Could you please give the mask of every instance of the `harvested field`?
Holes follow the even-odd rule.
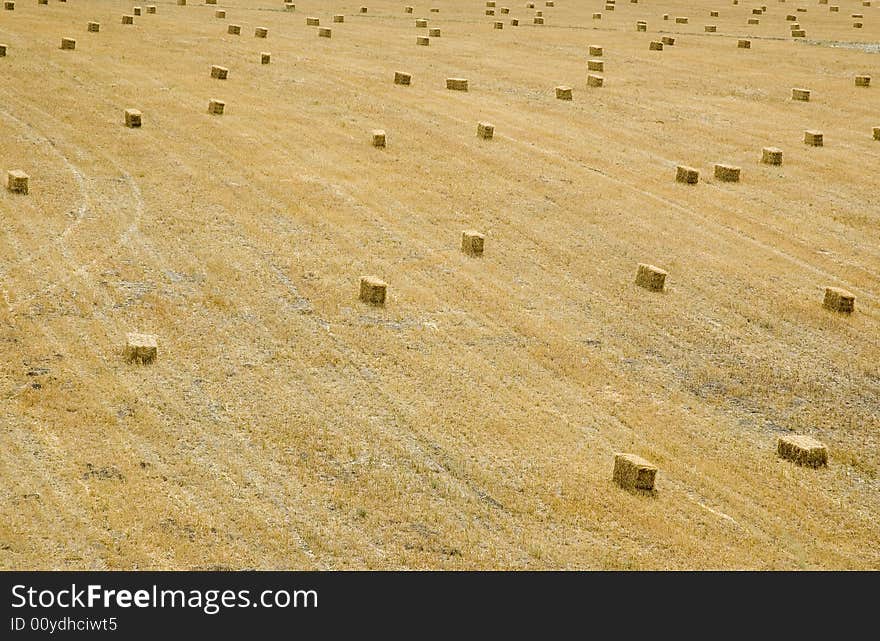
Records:
[[[483,1],[436,0],[407,13],[399,0],[374,0],[366,13],[350,2],[229,0],[220,4],[242,35],[201,2],[170,2],[123,25],[133,5],[117,1],[19,2],[1,20],[0,171],[26,174],[28,192],[0,191],[0,569],[401,569],[880,569],[880,221],[877,81],[880,2],[836,0],[840,13],[812,3],[798,19],[808,38],[792,38],[787,17],[798,3],[771,3],[751,26],[753,3],[676,0],[539,3],[544,25],[519,1],[497,31]],[[651,497],[617,487],[611,467],[615,453],[633,453],[659,469]],[[790,433],[814,438],[827,447],[827,465],[811,468],[777,455],[777,441]],[[128,333],[157,337],[157,356],[145,365],[123,358]],[[640,262],[669,271],[661,294],[634,283]],[[827,309],[822,298],[830,285],[855,296],[851,314]],[[714,179],[718,161],[742,169],[742,183]],[[417,47],[422,15],[444,35]],[[480,259],[461,236],[474,229],[487,241]],[[124,127],[123,114],[132,107],[144,113],[143,128]],[[676,181],[678,165],[701,172],[694,185]],[[785,149],[784,164],[764,163],[764,148]],[[823,132],[824,147],[805,144],[805,132]],[[388,131],[388,147],[370,144],[375,129]],[[492,141],[475,134],[480,122],[495,126]],[[810,88],[810,101],[792,100],[792,88]],[[231,71],[221,82],[208,72],[215,64]],[[574,100],[557,100],[556,87],[572,88]],[[68,36],[78,40],[74,52],[58,46]],[[871,75],[875,84],[857,87],[854,78]]]

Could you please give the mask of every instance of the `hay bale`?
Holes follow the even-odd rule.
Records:
[[[384,306],[386,298],[387,285],[384,281],[372,276],[362,277],[360,284],[360,288],[359,299],[363,302],[373,305],[380,306]]]
[[[126,127],[133,128],[138,128],[142,126],[142,111],[135,109],[125,109],[124,114],[124,119]]]
[[[218,65],[212,65],[211,70],[211,78],[223,80],[227,79],[228,75],[228,68],[223,67]]]
[[[628,453],[614,453],[613,482],[628,491],[653,491],[657,472],[657,467],[639,456]]]
[[[133,11],[132,12],[134,16],[141,16],[142,14],[142,8],[140,7],[133,7]]]
[[[561,100],[572,101],[572,88],[568,86],[557,86],[555,89],[555,94],[557,99]]]
[[[291,2],[286,2],[285,1],[284,6],[285,11],[295,11],[296,7],[295,3]]]
[[[411,83],[411,74],[397,71],[394,76],[394,84],[400,85],[404,85],[409,86]]]
[[[25,194],[25,195],[29,193],[29,176],[21,170],[9,170],[7,173],[7,190],[13,193]]]
[[[512,27],[513,26],[519,26],[519,20],[517,19],[511,19],[510,23]]]
[[[726,164],[716,163],[714,166],[714,175],[717,180],[724,182],[739,182],[741,169],[738,167]]]
[[[803,466],[815,468],[827,466],[828,458],[827,448],[823,443],[809,436],[793,434],[779,437],[777,441],[777,456]]]
[[[268,33],[268,29],[264,27],[259,27],[255,28],[254,36],[258,38],[267,38]]]
[[[832,12],[839,12],[839,6],[835,5],[831,5],[830,7],[829,5],[829,11]]]
[[[535,25],[543,25],[544,23],[544,18],[539,16],[535,16],[537,17],[534,17],[533,22]]]
[[[326,27],[320,27],[317,32],[318,37],[329,38],[333,37],[332,36],[332,31],[330,28]]]
[[[233,24],[229,24],[227,30],[228,34],[235,35],[240,35],[241,31],[241,26],[239,25]]]
[[[466,230],[462,232],[461,243],[461,251],[470,256],[479,257],[483,255],[484,249],[484,244],[485,236],[477,231],[471,230]]]
[[[849,314],[854,311],[854,306],[855,296],[847,290],[841,288],[829,286],[825,288],[825,293],[823,303],[824,307],[833,311],[841,313]]]
[[[430,28],[428,32],[429,37],[441,37],[441,29],[439,28]]]
[[[129,25],[133,24],[133,17],[135,16],[129,15],[123,15],[122,18],[121,23],[124,25],[128,24]]]
[[[675,38],[670,36],[663,36],[662,38],[661,36],[661,41],[664,46],[671,46],[675,44]]]
[[[749,18],[747,22],[748,22],[749,25],[756,25],[760,24],[760,20],[757,18]]]
[[[804,143],[810,146],[824,146],[823,134],[821,131],[815,130],[806,130],[804,133]]]
[[[592,14],[592,19],[595,20],[601,20],[602,18],[602,14],[598,12]]]
[[[853,28],[855,28],[859,29],[863,28],[863,22],[859,21],[855,21],[854,23],[853,21]]]
[[[60,49],[65,50],[74,50],[76,47],[76,39],[65,37],[61,39]]]
[[[811,96],[811,92],[809,89],[801,88],[792,88],[791,93],[791,99],[794,101],[810,101]]]
[[[360,9],[360,13],[364,14],[368,12],[368,7],[364,6],[361,6]]]
[[[100,23],[94,22],[88,22],[87,27],[87,31],[90,32],[99,32],[100,30]]]
[[[649,264],[639,263],[635,283],[639,286],[654,291],[663,291],[667,274],[665,270]]]
[[[177,5],[180,6],[186,6],[187,2],[187,0],[177,0]]]
[[[505,15],[509,14],[510,10],[510,9],[506,7],[502,7],[501,9],[500,7],[500,14]]]
[[[552,0],[546,0],[545,5],[547,7],[554,7],[555,5],[554,1]]]
[[[319,18],[315,17],[307,17],[306,20],[306,25],[309,26],[319,26],[320,22]]]
[[[155,5],[147,5],[146,10],[147,14],[156,14],[157,12],[157,6]]]
[[[649,50],[658,51],[662,51],[664,47],[662,41],[651,41],[649,44]]]
[[[270,64],[271,58],[271,54],[268,52],[261,52],[261,64],[263,65]]]
[[[157,336],[148,334],[128,333],[126,336],[126,344],[123,353],[124,360],[129,363],[146,364],[154,362],[157,356]]]
[[[493,23],[493,28],[497,30],[499,30],[503,29],[504,23],[500,21],[497,21]]]
[[[603,57],[603,47],[598,45],[589,45],[588,52],[591,57]]]
[[[429,37],[425,36],[417,36],[416,40],[416,44],[418,45],[425,46],[429,46],[430,41]]]
[[[715,25],[705,25],[704,28],[704,32],[707,32],[712,33],[717,31],[717,26]]]
[[[438,8],[431,8],[430,7],[429,12],[438,13],[440,12],[440,9]]]
[[[0,44],[0,57],[6,57],[8,45],[4,44]]]
[[[214,115],[223,115],[225,108],[225,102],[221,100],[215,99],[210,99],[208,107],[208,113]]]
[[[604,61],[596,59],[589,59],[587,62],[588,71],[593,71],[604,72]]]
[[[783,153],[781,149],[774,147],[764,147],[762,150],[762,157],[761,161],[763,164],[774,165],[782,165],[783,159]]]
[[[855,79],[855,86],[860,87],[870,87],[871,76],[867,75],[856,75],[854,81]]]
[[[873,136],[874,140],[880,140],[880,127],[873,127]],[[3,46],[1,45],[0,45],[1,48]]]
[[[588,74],[587,79],[587,83],[588,87],[602,87],[604,83],[604,77],[599,75],[593,74]]]
[[[407,6],[404,8],[404,12],[408,14],[412,14],[413,12],[413,7],[411,6]]]
[[[428,20],[423,18],[419,19],[415,19],[415,27],[418,28],[427,28],[428,26]]]
[[[676,170],[676,182],[691,184],[697,184],[699,177],[699,172],[697,169],[687,166],[681,165],[677,165]]]
[[[480,121],[477,126],[477,136],[484,139],[492,139],[494,135],[494,125],[490,123],[485,121]]]
[[[485,7],[489,8],[493,8],[496,7],[496,2],[491,0],[487,0],[486,4],[485,2]]]
[[[371,135],[372,146],[379,148],[386,148],[386,134],[384,130],[375,129],[377,130],[372,130]]]
[[[214,14],[215,18],[220,19],[225,19],[226,17],[226,11],[224,10],[216,10]]]
[[[449,90],[464,91],[468,91],[468,80],[463,78],[446,78],[446,88]]]
[[[486,9],[485,11],[485,15],[488,16],[494,16],[495,14],[495,13],[494,9]]]
[[[710,17],[719,17],[719,11],[710,11]]]
[[[335,14],[332,19],[334,23],[344,23],[344,18],[346,17],[342,14]]]
[[[806,31],[801,29],[802,30],[792,30],[791,32],[791,36],[795,38],[805,38],[806,36]]]
[[[647,23],[641,21],[636,23],[636,28],[638,32],[646,32],[647,28]]]
[[[751,41],[747,39],[739,39],[737,45],[738,48],[746,49],[750,49],[751,47]]]
[[[678,24],[688,24],[688,17],[676,17],[675,19],[675,23]]]

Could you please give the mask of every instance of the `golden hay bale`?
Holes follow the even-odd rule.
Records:
[[[488,8],[492,8],[496,7],[496,2],[491,0],[488,0],[485,5]]]
[[[289,2],[284,2],[284,7],[286,11],[293,11],[297,8],[296,7],[295,3]]]
[[[133,8],[132,12],[134,16],[141,16],[142,14],[142,8],[140,7],[133,7]]]
[[[133,17],[135,16],[129,15],[123,15],[122,18],[121,22],[123,25],[130,24],[128,25],[133,24]]]
[[[227,30],[228,34],[236,35],[240,35],[241,31],[241,26],[239,25],[233,24],[229,24]]]
[[[715,25],[705,25],[704,27],[704,31],[709,33],[716,32],[717,30],[717,26]]]
[[[413,12],[413,7],[411,6],[407,6],[404,8],[404,12],[408,14],[412,14]]]
[[[636,28],[638,32],[646,32],[647,28],[647,23],[645,22],[641,22],[641,21],[636,23]]]
[[[28,185],[29,181],[29,176],[21,170],[9,170],[7,173],[7,187],[8,191],[15,193],[25,194],[29,193]]]
[[[430,28],[428,31],[428,36],[431,37],[441,37],[441,29],[439,28]]]
[[[480,121],[477,126],[477,136],[484,139],[492,139],[494,135],[494,125],[490,123],[485,121]]]
[[[545,5],[547,7],[554,7],[555,5],[554,1],[552,0],[546,0]]]
[[[639,263],[635,283],[639,286],[654,291],[663,291],[666,277],[668,275],[666,271],[658,267],[649,264]]]
[[[686,17],[676,17],[675,19],[675,23],[678,24],[688,24],[688,18]]]
[[[264,27],[259,27],[255,28],[254,36],[258,38],[267,38],[268,33],[268,29]]]
[[[344,23],[344,20],[345,16],[341,14],[335,14],[332,19],[334,23]]]
[[[732,165],[718,163],[714,165],[714,175],[717,180],[724,182],[740,182],[740,168]]]
[[[760,20],[757,18],[749,18],[747,22],[748,22],[749,25],[756,25],[760,24]]]
[[[366,276],[361,279],[360,284],[360,290],[359,299],[363,302],[373,305],[381,306],[385,305],[387,287],[386,283],[378,278],[371,276]]]
[[[360,13],[367,13],[368,11],[368,7],[364,6],[361,6],[360,9]]]
[[[503,29],[504,23],[500,21],[497,21],[493,23],[493,28],[497,30],[499,30]]]
[[[72,38],[66,37],[61,39],[60,49],[65,50],[74,50],[76,47],[76,40]]]
[[[320,24],[320,19],[316,17],[307,17],[306,20],[306,25],[309,26],[319,26]]]
[[[425,46],[429,46],[430,41],[429,37],[425,36],[417,36],[416,40],[416,44],[418,45]]]
[[[855,86],[862,87],[870,87],[871,76],[867,75],[857,75],[854,80],[855,82]]]
[[[719,17],[719,11],[710,11],[710,17]]]
[[[764,147],[762,150],[762,158],[761,162],[764,164],[775,165],[782,165],[783,159],[783,153],[781,149],[774,147]]]
[[[853,28],[855,28],[859,29],[863,28],[863,22],[859,21],[855,21],[854,23],[853,21]]]
[[[494,9],[486,9],[485,11],[485,15],[488,16],[494,16],[495,14],[495,13]]]
[[[821,131],[815,130],[806,130],[804,133],[804,143],[810,146],[824,146],[823,134]]]
[[[602,14],[598,12],[592,14],[592,19],[594,20],[598,20],[602,19]]]
[[[613,481],[619,486],[630,491],[650,491],[654,489],[657,467],[637,455],[626,453],[614,453]]]
[[[465,91],[469,90],[468,84],[468,80],[463,78],[446,78],[446,87],[448,90]]]
[[[217,0],[205,0],[205,4],[210,5],[215,5],[217,4]]]
[[[873,136],[874,140],[880,140],[880,127],[873,127]]]
[[[762,15],[763,11],[763,9],[759,8],[753,8],[751,12],[754,15]]]
[[[372,146],[380,148],[386,147],[386,134],[384,130],[375,129],[371,133],[371,138]]]
[[[4,57],[7,55],[7,51],[8,45],[4,44],[0,44],[0,57]]]
[[[125,361],[130,363],[147,364],[152,363],[157,358],[157,336],[148,334],[128,333],[126,336],[126,343],[123,352],[123,357]]]
[[[751,41],[747,39],[739,39],[737,44],[738,48],[749,49],[751,48]]]
[[[790,35],[795,38],[805,38],[806,36],[806,31],[802,29],[798,30],[792,30]]]
[[[214,99],[209,100],[208,113],[215,115],[223,115],[225,108],[225,102],[221,100]]]
[[[485,236],[477,231],[471,230],[466,230],[462,232],[461,243],[461,251],[468,255],[478,257],[483,255],[484,249],[484,244]]]
[[[146,10],[147,14],[156,14],[157,12],[157,6],[155,5],[147,5]]]
[[[804,435],[788,435],[777,438],[777,456],[803,466],[815,468],[827,466],[828,460],[827,448],[823,443],[811,437]]]
[[[796,16],[792,14],[788,14],[787,16],[786,14],[786,21],[797,21],[797,16]]]
[[[671,46],[675,44],[675,38],[670,36],[662,36],[661,39],[661,43],[665,46]]]
[[[603,8],[607,11],[614,11],[615,9],[615,5],[613,4],[606,4]]]
[[[555,94],[557,99],[561,100],[572,101],[572,88],[568,86],[557,86],[555,89]]]
[[[604,83],[604,77],[599,75],[593,74],[588,74],[587,79],[587,85],[590,87],[602,87]]]
[[[839,6],[835,5],[831,5],[829,8],[829,11],[832,12],[839,12]]]
[[[809,89],[799,88],[792,88],[791,93],[791,99],[795,101],[810,101],[811,96],[811,92]]]
[[[511,19],[510,23],[512,27],[513,26],[519,26],[519,20],[517,19]]]
[[[427,28],[428,24],[428,20],[423,18],[419,19],[415,19],[415,27],[418,28]]]
[[[602,46],[598,45],[589,45],[588,50],[588,54],[592,57],[602,57],[604,51]]]
[[[330,28],[326,27],[322,27],[318,29],[318,34],[317,32],[318,37],[331,38],[332,36],[332,31]]]
[[[124,114],[124,119],[126,127],[133,128],[138,128],[142,126],[142,111],[135,109],[125,109]]]
[[[223,67],[218,65],[212,65],[211,70],[211,78],[223,80],[227,79],[228,75],[228,68]]]
[[[825,288],[825,293],[823,301],[823,306],[828,309],[838,312],[848,314],[854,311],[855,296],[847,290],[841,288],[829,286]]]
[[[224,10],[216,10],[214,14],[216,18],[221,19],[225,19],[226,17],[226,11]]]
[[[96,22],[88,22],[87,27],[87,31],[90,32],[99,32],[100,30],[100,24]]]
[[[544,18],[539,16],[535,16],[537,17],[534,17],[533,22],[535,25],[543,25],[544,23]]]
[[[186,6],[187,2],[187,0],[177,0],[177,5],[180,6]]]
[[[664,47],[662,41],[651,41],[649,44],[649,50],[660,51],[662,51]]]
[[[410,86],[411,82],[411,74],[409,73],[396,71],[394,77],[394,84]]]
[[[271,54],[268,52],[261,52],[261,64],[266,65],[264,64],[269,64],[271,60]]]
[[[699,179],[699,172],[697,169],[687,166],[681,165],[677,165],[676,170],[676,182],[688,184],[696,184]]]
[[[604,61],[596,59],[589,59],[587,62],[588,71],[593,71],[604,72]]]
[[[510,10],[510,9],[506,7],[502,7],[501,9],[500,7],[500,14],[504,15],[509,14]]]

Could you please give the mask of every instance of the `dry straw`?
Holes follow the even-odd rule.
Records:
[[[142,112],[136,109],[125,109],[124,114],[124,118],[126,127],[133,128],[138,128],[142,126]]]
[[[428,23],[427,19],[422,18],[420,19],[416,19],[415,22],[415,27],[418,28],[426,28],[428,27]]]
[[[593,74],[588,74],[587,79],[587,85],[590,87],[602,87],[604,83],[604,77],[599,75]]]
[[[225,19],[226,17],[226,11],[224,10],[216,10],[214,14],[216,18],[221,19]]]
[[[810,101],[811,96],[811,92],[809,89],[799,88],[793,88],[791,91],[791,99],[795,101]]]
[[[604,61],[596,59],[589,59],[587,62],[587,67],[589,71],[593,71],[604,72]]]
[[[146,10],[147,14],[155,14],[157,13],[157,9],[156,5],[147,5]]]
[[[603,47],[599,45],[589,45],[588,52],[591,57],[602,57],[604,52]]]
[[[345,16],[341,14],[337,14],[332,17],[334,23],[344,23],[344,20]]]
[[[630,491],[653,491],[657,472],[657,466],[634,454],[624,453],[615,453],[614,457],[613,480],[619,486]]]
[[[425,36],[417,36],[416,39],[416,44],[419,45],[424,46],[428,46],[430,42],[430,41],[429,37]]]
[[[555,89],[556,99],[570,101],[572,100],[572,88],[568,86],[557,86]]]
[[[788,435],[777,438],[777,452],[778,456],[802,466],[816,468],[828,465],[828,454],[826,446],[814,438],[804,435]]]
[[[791,36],[795,38],[805,38],[806,36],[806,31],[802,29],[798,29],[800,30],[792,30],[791,32]]]
[[[429,37],[441,37],[441,29],[439,28],[429,28],[428,33]]]
[[[781,149],[774,147],[764,147],[762,150],[762,157],[761,162],[770,165],[782,165],[783,159],[783,153]]]
[[[751,47],[751,41],[747,39],[739,39],[737,44],[738,48],[746,49],[750,49]]]
[[[468,80],[463,78],[446,78],[446,88],[449,90],[464,91],[468,91],[469,87],[468,84]]]
[[[307,17],[306,20],[306,25],[309,26],[319,26],[320,24],[320,19],[316,17]]]
[[[649,44],[649,50],[660,51],[662,51],[664,47],[662,41],[651,41]]]
[[[265,65],[270,63],[271,59],[271,54],[268,52],[261,52],[261,64]]]
[[[854,311],[855,296],[847,290],[841,288],[829,286],[825,288],[825,293],[822,305],[826,308],[836,312],[848,314]]]
[[[254,36],[258,38],[266,38],[268,34],[268,29],[264,27],[257,27],[254,32]]]
[[[823,132],[816,130],[806,130],[804,133],[804,143],[810,146],[824,146]]]
[[[867,75],[857,75],[854,80],[855,86],[860,87],[869,87],[871,80],[871,76]]]
[[[473,230],[466,230],[462,232],[461,243],[461,251],[468,255],[478,257],[483,255],[484,249],[484,243],[485,237],[483,234]]]
[[[675,43],[675,38],[670,36],[662,36],[661,38],[661,42],[662,42],[664,46],[673,46]]]
[[[383,148],[386,147],[386,134],[384,130],[375,129],[371,133],[371,138],[372,146],[379,148]]]
[[[686,17],[676,17],[675,19],[675,23],[678,24],[687,24],[688,22],[688,18]]]
[[[484,139],[492,139],[494,135],[494,125],[488,122],[482,121],[477,124],[477,136]]]
[[[76,40],[72,38],[66,37],[61,39],[60,49],[65,50],[74,50],[76,47]]]
[[[714,175],[717,180],[724,182],[740,182],[740,167],[733,166],[731,165],[718,163],[714,165]]]
[[[382,306],[385,304],[387,288],[387,284],[378,278],[372,276],[362,277],[360,284],[360,290],[359,299],[363,302],[373,305]]]
[[[126,336],[126,342],[123,354],[124,360],[129,363],[146,364],[152,363],[157,358],[157,337],[153,335],[134,333],[128,333]]]
[[[239,25],[233,24],[229,24],[227,30],[228,34],[235,35],[240,35],[241,31],[241,26]]]
[[[397,71],[394,76],[394,84],[410,86],[411,82],[411,74],[409,73]]]
[[[757,18],[749,18],[748,20],[748,24],[751,25],[756,25],[760,24],[760,20]]]
[[[214,99],[209,100],[208,113],[215,115],[223,115],[225,108],[225,102],[221,100]]]
[[[133,20],[134,16],[132,15],[123,15],[122,18],[121,23],[124,25],[128,24],[129,25],[133,24]]]
[[[652,291],[663,291],[667,272],[660,268],[649,264],[639,263],[635,283],[639,286]]]
[[[326,27],[322,27],[318,29],[318,34],[317,32],[318,37],[329,38],[333,37],[332,36],[332,31],[330,28]]]
[[[696,184],[699,179],[699,171],[696,169],[688,166],[678,165],[676,168],[676,182],[691,184]]]
[[[7,173],[7,187],[8,191],[21,194],[28,194],[29,190],[28,186],[29,182],[29,176],[21,170],[9,170]]]
[[[715,25],[705,25],[704,27],[704,31],[710,33],[718,32],[717,31],[717,26]]]
[[[96,22],[89,22],[87,25],[87,31],[90,32],[99,32],[100,30],[100,24]]]
[[[212,65],[211,70],[211,77],[215,79],[225,80],[228,76],[228,68],[223,67],[218,65]]]

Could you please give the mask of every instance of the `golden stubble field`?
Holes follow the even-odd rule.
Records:
[[[814,0],[767,2],[766,14],[752,16],[755,2],[620,0],[612,12],[600,1],[510,2],[510,13],[487,17],[482,0],[433,0],[404,13],[405,0],[356,3],[303,0],[290,12],[280,2],[162,3],[123,26],[133,2],[16,0],[14,11],[0,10],[0,171],[19,169],[30,175],[29,195],[0,192],[0,569],[165,569],[528,568],[533,569],[880,568],[880,196],[878,192],[880,87],[856,88],[855,75],[879,73],[880,2],[837,0],[838,13]],[[625,492],[611,482],[613,453],[635,452],[660,467],[654,497]],[[828,468],[806,469],[776,457],[776,438],[790,432],[813,436],[829,446]],[[127,331],[158,335],[157,362],[139,367],[121,359]],[[358,302],[360,277],[372,273],[389,283],[384,309]],[[856,295],[856,311],[847,317],[821,307],[827,285],[844,287]],[[669,271],[663,294],[633,284],[640,261]],[[603,46],[604,87],[587,87],[588,45]],[[486,234],[485,255],[475,259],[458,250],[464,228]],[[718,182],[711,171],[715,162],[741,166],[741,183]],[[678,163],[701,170],[696,186],[674,182]],[[784,150],[781,167],[759,163],[765,145]],[[417,47],[418,17],[442,33]],[[140,130],[123,126],[127,107],[143,111]],[[469,92],[445,90],[446,77],[468,78]],[[807,38],[791,39],[786,15],[795,14]],[[823,148],[803,144],[807,128],[824,132]],[[478,121],[495,124],[494,140],[476,137]],[[372,129],[386,130],[386,149],[369,144]],[[791,101],[791,88],[810,88],[810,102]],[[213,97],[227,103],[222,117],[207,113]],[[676,38],[663,52],[648,49],[662,35]],[[394,85],[394,71],[412,73],[412,86]],[[558,85],[573,87],[573,101],[555,99]],[[211,79],[211,65],[228,67],[228,80]],[[308,15],[333,31],[320,39]],[[75,50],[61,50],[62,37],[75,38]]]

